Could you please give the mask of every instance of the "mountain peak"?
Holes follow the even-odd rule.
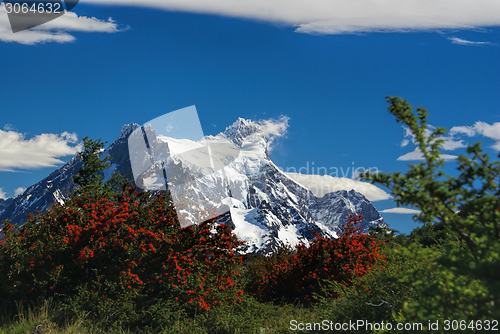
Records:
[[[231,125],[224,130],[224,135],[229,139],[239,146],[242,144],[245,138],[251,135],[262,131],[260,126],[256,123],[250,120],[245,119],[240,117]]]
[[[124,124],[123,126],[120,133],[118,137],[114,142],[110,144],[106,150],[109,152],[110,151],[116,146],[121,143],[127,140],[131,133],[140,126],[139,124],[135,123]]]
[[[267,151],[266,134],[275,134],[276,126],[270,127],[266,121],[258,123],[239,117],[225,132],[210,138],[216,148],[218,142],[225,144],[228,139],[239,147],[238,153],[231,161],[224,159],[224,173],[217,171],[206,174],[193,166],[198,166],[188,159],[182,160],[166,159],[170,154],[168,145],[162,141],[149,141],[166,147],[152,146],[154,151],[166,153],[157,162],[146,168],[135,181],[141,189],[162,183],[165,173],[171,173],[169,188],[175,203],[188,198],[194,211],[188,213],[190,219],[197,220],[197,209],[205,212],[228,206],[229,213],[224,219],[238,237],[246,242],[247,248],[242,252],[266,254],[284,244],[296,245],[302,242],[306,243],[315,236],[315,232],[326,237],[336,237],[342,223],[346,221],[350,215],[356,213],[365,216],[361,225],[365,234],[373,226],[385,226],[383,219],[370,202],[362,195],[353,190],[330,193],[320,198],[285,174],[271,160]],[[41,181],[30,187],[21,195],[16,198],[0,201],[0,221],[7,219],[16,224],[23,224],[27,213],[44,212],[54,204],[61,203],[74,191],[73,177],[82,165],[77,154],[73,159]],[[105,154],[111,157],[111,166],[104,175],[117,171],[124,175],[130,175],[132,171],[132,163],[150,161],[152,152],[146,152],[130,154],[127,138],[140,126],[134,123],[130,123],[123,126],[119,136],[106,150]],[[145,125],[144,129],[147,133],[152,128]],[[162,169],[162,175],[157,172],[158,168]],[[285,123],[280,129],[286,129]]]
[[[128,138],[129,135],[136,129],[141,125],[134,123],[128,123],[130,124],[125,124],[122,128],[119,136],[117,140],[120,140]]]

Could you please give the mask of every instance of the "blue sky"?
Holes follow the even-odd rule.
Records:
[[[238,2],[238,6],[219,0],[145,0],[137,7],[132,0],[81,0],[71,13],[38,27],[14,34],[10,30],[4,6],[0,4],[0,43],[2,88],[0,92],[0,198],[10,197],[42,179],[71,158],[84,136],[111,142],[117,137],[123,124],[133,122],[141,124],[171,111],[195,105],[205,134],[218,134],[240,117],[255,120],[272,120],[280,136],[273,142],[271,158],[281,169],[313,174],[327,170],[330,175],[352,177],[352,168],[375,168],[383,172],[404,171],[409,163],[419,163],[412,139],[388,112],[385,96],[401,96],[413,105],[428,108],[430,124],[453,130],[446,140],[447,171],[453,174],[454,156],[465,153],[464,145],[480,141],[491,156],[497,156],[500,148],[500,3],[496,0],[437,0],[431,1],[361,0],[349,2],[333,0],[283,2],[278,0]],[[416,226],[410,214],[383,212],[396,206],[394,202],[374,194],[373,203],[391,227],[407,233]]]

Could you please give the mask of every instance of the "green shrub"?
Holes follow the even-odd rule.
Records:
[[[444,142],[441,136],[447,131],[442,128],[429,129],[427,122],[428,113],[424,108],[417,108],[416,116],[411,106],[404,100],[394,97],[388,97],[389,111],[396,116],[397,121],[406,125],[413,132],[425,162],[411,166],[407,173],[376,174],[362,173],[359,177],[385,186],[390,189],[398,205],[413,205],[422,211],[414,218],[425,224],[423,228],[433,233],[430,237],[441,239],[440,243],[444,246],[434,251],[428,249],[412,247],[408,253],[428,263],[427,268],[419,267],[411,272],[401,275],[418,293],[418,298],[405,306],[405,318],[420,322],[452,320],[491,320],[500,318],[500,245],[498,241],[500,237],[500,161],[490,162],[488,155],[482,152],[480,142],[468,147],[467,152],[471,158],[462,155],[456,158],[458,177],[447,176],[443,171],[444,161],[440,155],[440,149]],[[430,246],[434,243],[427,237],[418,236],[421,230],[414,233],[414,240]],[[427,279],[429,271],[433,272],[433,280]],[[477,329],[468,328],[472,333]]]

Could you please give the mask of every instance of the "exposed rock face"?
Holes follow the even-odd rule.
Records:
[[[60,203],[75,190],[72,176],[76,173],[81,166],[81,162],[76,155],[66,164],[61,168],[55,171],[41,181],[29,187],[20,195],[14,198],[9,199],[6,206],[2,211],[0,208],[0,221],[8,219],[14,224],[21,224],[26,220],[26,216],[30,213],[34,213],[37,211],[44,212],[54,203]]]
[[[306,243],[313,238],[316,232],[323,236],[336,237],[342,223],[346,222],[349,215],[355,213],[363,215],[362,230],[366,233],[371,226],[386,226],[381,216],[370,202],[361,194],[354,191],[338,191],[327,194],[321,198],[315,197],[312,192],[292,179],[280,170],[271,160],[268,153],[266,138],[259,124],[240,118],[223,133],[205,138],[206,142],[215,143],[225,141],[229,141],[239,149],[239,155],[223,169],[208,175],[187,160],[168,159],[168,155],[174,148],[173,143],[164,137],[156,136],[153,129],[132,123],[124,126],[117,140],[110,145],[102,154],[112,156],[111,167],[104,173],[107,178],[116,170],[132,179],[131,161],[148,161],[155,157],[154,165],[146,169],[135,181],[138,187],[145,188],[151,184],[151,178],[158,176],[158,169],[167,170],[170,175],[177,175],[178,180],[169,180],[169,187],[175,200],[179,201],[187,196],[202,209],[208,211],[222,202],[229,207],[229,213],[220,221],[230,225],[238,236],[247,243],[244,253],[256,253],[267,254],[280,245]],[[81,162],[77,156],[43,180],[27,189],[23,194],[9,200],[0,200],[0,219],[9,219],[16,224],[22,224],[27,214],[46,210],[54,203],[61,203],[74,191],[73,176],[81,166]],[[128,138],[132,136],[142,136],[145,132],[149,139],[149,152],[129,149]],[[199,143],[187,143],[199,147]],[[170,186],[171,181],[179,186]]]

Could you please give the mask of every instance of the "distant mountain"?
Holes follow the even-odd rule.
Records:
[[[74,191],[73,177],[83,164],[77,154],[69,162],[59,169],[54,171],[47,177],[26,189],[23,193],[14,198],[10,198],[5,201],[0,201],[0,221],[8,219],[14,224],[23,224],[26,220],[26,216],[37,211],[44,212],[55,203],[63,203]],[[110,155],[113,157],[112,161],[112,167],[105,172],[107,178],[115,169],[127,175],[130,171],[130,164],[126,147],[126,140],[130,134],[138,125],[134,124],[130,124],[123,127],[119,137],[102,153],[102,156]]]
[[[111,167],[105,173],[106,178],[116,169],[124,175],[131,173],[131,162],[147,161],[162,151],[165,159],[156,161],[135,180],[137,185],[142,188],[150,188],[158,179],[158,168],[169,171],[171,175],[177,175],[176,186],[168,186],[176,202],[189,197],[190,201],[203,207],[199,208],[208,211],[222,202],[229,207],[229,214],[222,220],[231,226],[240,239],[246,241],[245,253],[256,253],[267,254],[280,245],[285,244],[295,245],[300,242],[308,243],[314,236],[314,232],[330,237],[336,237],[340,226],[350,214],[357,213],[366,217],[362,223],[362,231],[366,233],[371,226],[387,226],[381,216],[370,202],[361,194],[354,191],[338,191],[327,194],[321,198],[315,197],[312,192],[282,172],[270,159],[266,138],[260,124],[240,118],[219,135],[205,137],[205,143],[213,143],[229,142],[239,149],[239,155],[221,171],[206,175],[188,159],[167,159],[166,156],[194,147],[200,147],[201,143],[157,136],[154,129],[137,125],[132,123],[124,126],[119,136],[102,154],[112,156]],[[73,176],[81,166],[81,162],[76,155],[72,160],[40,182],[30,187],[22,194],[14,198],[0,201],[0,220],[9,219],[16,224],[22,224],[27,214],[46,210],[54,203],[61,203],[74,191]],[[145,135],[149,139],[149,151],[129,150],[129,137]]]
[[[2,215],[5,211],[12,203],[13,202],[13,198],[10,198],[6,199],[0,199],[0,215]]]

